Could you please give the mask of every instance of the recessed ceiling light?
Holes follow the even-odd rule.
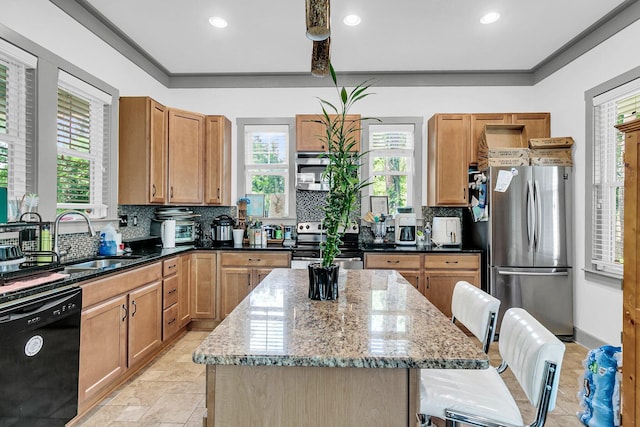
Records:
[[[496,12],[490,12],[486,14],[479,20],[483,24],[490,24],[496,22],[500,17],[500,13]]]
[[[360,24],[361,20],[360,16],[353,14],[346,16],[343,21],[345,25],[352,26],[356,26]]]
[[[228,23],[227,22],[224,18],[214,16],[209,18],[209,23],[213,26],[217,28],[223,28],[227,27]]]

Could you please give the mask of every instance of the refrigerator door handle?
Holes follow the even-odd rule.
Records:
[[[535,219],[534,240],[534,245],[535,251],[537,251],[540,237],[540,231],[542,214],[541,199],[539,185],[538,181],[536,180],[533,185],[534,189],[534,201],[535,215],[536,221]]]
[[[502,275],[519,276],[569,276],[569,271],[549,272],[546,273],[542,272],[530,272],[518,271],[498,270],[498,274]]]
[[[534,208],[534,194],[532,181],[528,179],[527,184],[527,194],[526,201],[527,205],[526,207],[527,231],[528,247],[529,251],[534,251],[534,235],[536,223],[535,213]]]

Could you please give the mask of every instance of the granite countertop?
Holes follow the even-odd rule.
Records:
[[[374,368],[462,368],[481,369],[489,367],[488,358],[475,343],[455,326],[421,294],[394,270],[341,270],[339,282],[339,298],[334,301],[315,301],[308,298],[308,274],[307,270],[276,269],[241,302],[224,321],[220,323],[193,353],[193,361],[201,364],[224,365],[341,367]]]
[[[389,253],[483,253],[482,249],[467,247],[444,246],[428,245],[423,246],[409,245],[393,245],[391,244],[385,245],[364,244],[361,249],[366,253],[386,252]]]

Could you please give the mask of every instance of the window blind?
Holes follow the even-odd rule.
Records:
[[[7,188],[9,201],[13,201],[21,199],[27,191],[31,190],[34,160],[33,145],[33,121],[27,119],[28,114],[33,119],[32,109],[33,95],[33,73],[28,74],[27,65],[4,51],[4,45],[0,44],[0,186]],[[9,210],[9,219],[14,221],[17,211]],[[15,53],[15,48],[11,51]]]
[[[58,209],[78,209],[86,211],[91,217],[99,218],[107,216],[108,184],[107,172],[109,160],[105,150],[108,140],[109,105],[103,100],[85,90],[72,86],[67,78],[60,78],[58,91],[57,140],[57,201]]]
[[[617,87],[615,96],[602,97],[593,101],[599,101],[594,107],[594,123],[592,207],[592,263],[595,269],[615,274],[622,275],[623,245],[624,193],[624,135],[613,126],[638,116],[640,101],[640,89],[637,82],[626,87],[626,92]]]

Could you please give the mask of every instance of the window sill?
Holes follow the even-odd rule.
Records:
[[[87,225],[86,221],[79,219],[81,220],[72,220],[64,221],[64,220],[59,223],[60,229],[60,234],[64,234],[87,233],[88,231]],[[98,232],[105,226],[110,222],[114,227],[114,228],[118,229],[119,225],[118,219],[108,219],[102,218],[100,219],[91,219],[91,223],[95,231]]]
[[[612,273],[605,272],[598,270],[588,269],[583,269],[586,279],[603,285],[622,290],[622,276]]]

